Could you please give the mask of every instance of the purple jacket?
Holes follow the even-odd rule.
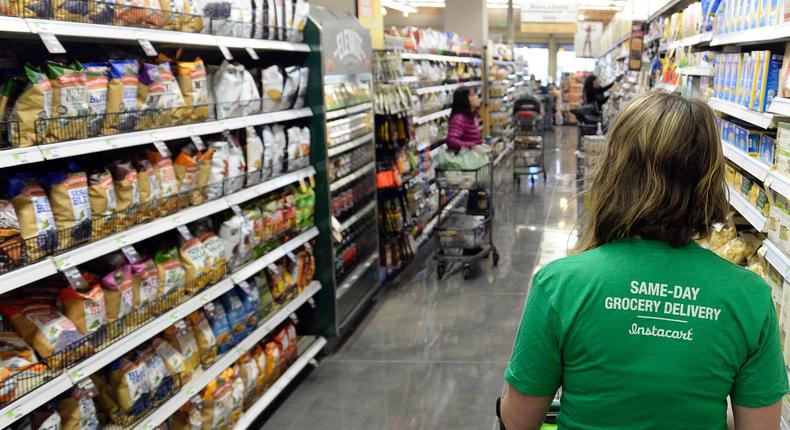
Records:
[[[471,115],[463,113],[456,113],[450,119],[447,136],[447,145],[450,150],[458,151],[462,148],[470,148],[482,143],[477,115],[473,114]]]

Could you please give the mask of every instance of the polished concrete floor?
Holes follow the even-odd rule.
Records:
[[[509,357],[532,274],[548,262],[563,256],[574,239],[573,232],[576,226],[575,182],[576,172],[576,127],[558,127],[556,132],[547,136],[546,163],[549,181],[537,180],[533,189],[524,178],[520,188],[514,185],[509,160],[497,169],[495,243],[501,254],[499,267],[493,268],[489,260],[482,263],[476,278],[464,281],[460,272],[451,273],[437,281],[436,265],[429,255],[422,255],[424,263],[416,261],[393,283],[386,284],[376,303],[352,335],[336,353],[325,358],[288,397],[265,423],[264,428],[283,430],[408,430],[492,429],[495,400],[503,388],[503,372]]]

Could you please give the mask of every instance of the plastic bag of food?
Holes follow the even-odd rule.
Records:
[[[305,0],[295,0],[293,23],[293,28],[291,41],[296,42],[303,42],[303,33],[307,18],[309,14],[309,3]]]
[[[282,102],[283,98],[284,80],[283,76],[280,70],[279,66],[274,65],[267,68],[263,69],[262,74],[263,108],[263,112],[273,112],[281,109]]]
[[[229,178],[225,181],[224,192],[226,195],[237,191],[243,188],[246,171],[246,165],[243,150],[234,136],[228,136],[227,178]]]
[[[83,335],[72,322],[62,314],[53,306],[47,303],[8,300],[0,304],[0,311],[5,319],[9,320],[15,331],[20,334],[27,344],[31,346],[43,358],[49,358],[54,354],[63,351],[69,346],[83,339]],[[51,369],[57,369],[64,363],[50,359],[48,364]],[[74,352],[79,353],[89,353],[88,347]]]
[[[270,126],[266,125],[262,129],[263,154],[262,159],[263,166],[262,171],[262,179],[265,179],[273,175],[274,160],[274,156],[276,149],[276,145],[273,132]]]
[[[185,358],[176,348],[162,338],[157,337],[151,342],[155,351],[163,361],[167,369],[169,375],[177,375],[182,385],[188,382],[191,376],[191,369],[189,369]]]
[[[170,390],[174,389],[173,381],[169,371],[165,362],[162,358],[155,350],[151,344],[141,351],[139,361],[143,362],[146,370],[147,384],[151,393],[155,399],[163,399],[167,397]]]
[[[28,258],[35,259],[41,258],[49,252],[57,248],[57,229],[55,220],[49,200],[45,191],[31,175],[18,174],[11,176],[8,180],[8,193],[19,221],[20,233],[25,245]]]
[[[92,216],[88,190],[88,184],[87,175],[82,171],[76,171],[76,166],[69,164],[69,172],[57,171],[48,173],[49,194],[52,211],[59,230],[66,232],[59,237],[63,240],[62,247],[69,248],[77,243],[90,239],[91,235],[91,226]]]
[[[252,2],[249,0],[230,0],[231,7],[229,19],[231,34],[231,36],[246,38],[252,37],[252,25],[253,17]]]
[[[84,274],[82,276],[86,283],[85,287],[79,288],[69,286],[61,290],[58,296],[58,299],[62,306],[65,314],[83,334],[91,334],[101,329],[106,323],[106,306],[104,293],[100,285],[92,275]]]
[[[198,57],[192,62],[177,62],[177,77],[181,92],[183,96],[185,105],[187,108],[191,107],[189,118],[191,122],[205,121],[208,117],[208,90],[207,77],[205,67],[203,61]]]
[[[132,264],[131,267],[131,272],[134,278],[134,282],[138,287],[139,294],[134,297],[134,308],[140,309],[150,305],[157,300],[159,293],[159,272],[157,267],[152,259],[148,259],[141,262]]]
[[[85,63],[84,68],[86,79],[86,83],[88,94],[88,110],[87,125],[88,136],[92,137],[100,135],[103,127],[107,104],[107,98],[109,79],[109,69],[105,63]]]
[[[177,179],[171,157],[163,156],[157,151],[148,150],[147,155],[149,160],[152,164],[157,173],[158,183],[160,187],[162,195],[163,203],[160,207],[160,212],[166,213],[170,213],[176,209],[178,205],[176,197],[179,191]]]
[[[245,283],[238,285],[235,289],[237,295],[243,304],[246,317],[246,323],[247,331],[251,332],[257,327],[261,310],[260,301],[260,294],[254,278],[251,278]]]
[[[148,219],[157,217],[158,211],[158,205],[162,198],[162,191],[159,182],[158,172],[148,158],[136,157],[134,161],[134,166],[138,174],[138,185],[141,203],[141,211],[144,218]]]
[[[117,201],[111,173],[105,168],[100,168],[91,172],[88,176],[88,183],[89,189],[88,194],[90,205],[91,213],[93,217],[92,224],[92,228],[94,237],[103,237],[109,235],[112,231],[112,225],[110,222],[117,206]]]
[[[191,291],[196,291],[204,287],[207,282],[209,269],[205,247],[199,239],[193,238],[192,240],[186,241],[180,246],[180,251],[181,259],[186,275],[186,284]]]
[[[286,327],[284,326],[278,331],[276,333],[273,339],[280,347],[280,349],[283,354],[284,361],[288,363],[292,362],[292,359],[295,359],[297,351],[296,348],[296,344],[292,345],[288,336]]]
[[[134,217],[139,208],[140,202],[140,193],[137,172],[132,165],[131,161],[127,160],[113,160],[110,165],[110,171],[112,175],[114,183],[116,196],[116,211],[118,214],[118,219],[126,225],[134,223],[135,221]]]
[[[147,0],[121,0],[116,3],[115,25],[139,27],[146,22],[148,2]]]
[[[301,166],[302,160],[302,140],[301,129],[298,127],[291,127],[286,130],[287,136],[287,163],[289,171],[297,170]]]
[[[139,80],[138,76],[139,68],[137,60],[109,60],[109,66],[110,80],[108,84],[106,111],[107,115],[104,120],[105,134],[116,134],[135,130],[137,123],[137,93]]]
[[[20,336],[13,332],[0,332],[0,401],[5,402],[9,402],[16,399],[18,394],[17,389],[19,384],[20,378],[13,377],[20,372],[27,371],[30,376],[45,370],[44,366],[35,364],[38,361],[33,351]]]
[[[213,284],[220,281],[226,272],[228,267],[229,259],[226,249],[222,241],[217,235],[212,232],[205,232],[198,237],[203,244],[206,254],[207,265],[210,269],[209,282]]]
[[[198,186],[199,174],[198,158],[199,154],[195,147],[190,144],[183,147],[174,161],[173,166],[177,182],[177,188],[182,192],[190,192],[195,190]]]
[[[172,291],[178,290],[185,285],[186,277],[186,272],[181,263],[178,250],[175,246],[169,249],[157,251],[154,258],[158,272],[159,288],[158,293],[158,297],[163,297]]]
[[[203,408],[201,412],[203,425],[203,429],[223,429],[230,426],[231,422],[230,415],[233,408],[232,387],[229,382],[213,380],[204,388],[202,396],[203,404]]]
[[[91,381],[96,388],[97,394],[94,400],[98,418],[100,423],[108,423],[120,412],[120,408],[117,402],[114,398],[109,384],[103,374],[99,373],[96,373],[90,376]]]
[[[255,395],[259,378],[260,372],[258,365],[253,358],[250,352],[248,352],[241,356],[238,362],[240,369],[240,376],[243,382],[245,391],[244,396],[246,400],[246,407],[249,407],[255,397]]]
[[[79,393],[77,388],[73,388],[57,401],[57,410],[61,420],[60,428],[64,430],[98,430],[100,427],[96,407],[93,400],[90,396]]]
[[[261,139],[258,135],[254,127],[246,127],[246,152],[247,182],[249,186],[260,182],[262,176],[261,171],[263,167],[263,143]]]
[[[239,339],[247,333],[247,322],[244,304],[233,289],[219,297],[219,303],[223,308],[229,325],[230,325],[232,336]]]
[[[196,396],[188,402],[180,407],[168,420],[168,430],[201,430],[202,426],[202,416],[201,412],[204,408],[203,401],[199,396]]]
[[[108,377],[113,395],[124,414],[133,415],[139,414],[145,411],[145,402],[141,402],[149,392],[148,379],[146,373],[147,369],[144,362],[139,361],[135,359],[134,354],[128,354],[115,360],[108,366],[109,373]]]
[[[178,350],[184,359],[184,369],[182,373],[190,377],[193,373],[200,365],[200,350],[193,330],[184,320],[178,320],[174,325],[167,328],[164,333],[164,337],[167,342]],[[186,380],[181,381],[186,383]]]
[[[158,64],[160,80],[163,86],[163,96],[160,104],[169,112],[174,123],[173,125],[180,123],[183,119],[187,117],[184,107],[185,101],[179,85],[168,61]]]
[[[719,249],[731,240],[737,237],[737,231],[730,218],[727,223],[715,223],[712,227],[709,239],[709,244],[710,250],[715,251]]]
[[[186,320],[190,326],[196,340],[200,356],[212,355],[217,353],[217,340],[208,321],[202,311],[198,310],[187,316]]]
[[[210,181],[213,155],[213,150],[209,147],[207,150],[198,153],[197,157],[198,173],[197,186],[198,192],[192,194],[191,201],[192,205],[198,205],[204,202],[213,194],[210,188],[214,187],[207,187]]]
[[[203,307],[206,318],[210,325],[213,333],[216,340],[218,353],[223,353],[230,349],[233,345],[233,333],[231,327],[224,309],[219,301],[217,300]]]
[[[300,72],[299,73],[300,68],[296,66],[285,67],[285,83],[283,89],[279,107],[279,110],[287,110],[293,107],[298,89],[300,80],[299,76]]]
[[[273,144],[272,163],[272,176],[276,176],[283,173],[286,154],[287,142],[284,126],[277,124],[272,127],[273,138],[274,146]],[[263,139],[266,139],[265,134]]]
[[[294,109],[302,108],[305,104],[305,99],[307,91],[309,76],[309,67],[301,67],[299,70],[299,84],[297,92],[296,99],[294,105]]]
[[[171,112],[165,109],[165,102],[167,98],[164,85],[159,72],[159,68],[156,64],[142,63],[138,79],[137,102],[137,110],[139,111],[138,126],[141,129],[150,129],[168,125],[172,125],[172,119]]]
[[[103,293],[106,306],[106,316],[108,324],[112,324],[128,315],[133,311],[135,303],[135,296],[139,297],[139,284],[135,284],[135,278],[132,274],[132,265],[125,265],[104,276],[102,280]]]
[[[742,233],[737,237],[732,239],[720,248],[715,251],[717,255],[735,264],[742,265],[746,260],[750,256],[758,249],[762,242],[762,241],[752,234],[748,233]]]
[[[54,62],[49,60],[46,65],[46,70],[52,86],[52,119],[47,122],[47,142],[54,142],[87,137],[87,130],[86,115],[89,113],[87,79],[81,64],[77,62],[70,66]]]
[[[265,379],[271,383],[272,383],[278,379],[284,370],[284,355],[278,343],[271,341],[264,346],[264,351],[266,355],[266,364]]]
[[[25,65],[24,70],[28,83],[22,93],[17,99],[15,104],[9,115],[9,120],[17,121],[17,127],[12,127],[9,131],[9,139],[12,144],[17,144],[22,147],[31,146],[43,140],[48,124],[47,119],[52,117],[52,101],[53,95],[52,86],[48,78],[36,68],[30,65]]]
[[[240,102],[244,100],[244,94],[242,93],[244,76],[244,66],[240,64],[232,64],[226,60],[224,60],[217,71],[213,76],[212,81],[212,90],[215,96],[217,118],[221,119],[242,116],[244,115],[244,108]]]

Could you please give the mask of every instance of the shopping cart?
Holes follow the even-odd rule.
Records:
[[[493,243],[494,194],[493,189],[493,163],[490,159],[487,163],[476,169],[447,169],[440,167],[435,168],[436,180],[441,195],[446,195],[446,190],[452,190],[454,197],[447,206],[439,212],[436,230],[440,248],[435,255],[437,262],[437,275],[440,280],[454,263],[463,264],[462,274],[464,279],[470,279],[473,273],[471,263],[491,256],[493,265],[498,266],[499,255]]]
[[[544,163],[545,158],[544,135],[543,137],[544,123],[542,118],[541,101],[535,97],[528,94],[515,101],[513,115],[516,128],[514,138],[513,173],[514,183],[520,184],[521,176],[528,176],[533,187],[536,176],[542,175],[545,183],[547,176]]]

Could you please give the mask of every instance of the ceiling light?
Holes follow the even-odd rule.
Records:
[[[579,14],[578,16],[578,20],[580,21],[584,21],[585,17],[585,15],[583,14]]]
[[[382,0],[380,4],[384,7],[397,10],[405,14],[412,13],[416,13],[417,9],[409,5],[404,2],[395,0]]]
[[[387,11],[385,7],[381,7],[381,15],[384,16],[387,14]]]
[[[403,12],[403,14],[404,18],[408,18],[409,14],[408,12]]]

